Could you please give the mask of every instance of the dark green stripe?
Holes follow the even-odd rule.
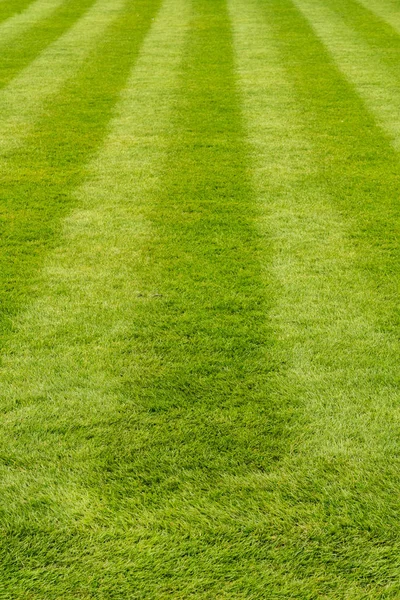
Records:
[[[268,395],[268,377],[275,367],[271,358],[271,335],[266,326],[270,299],[266,300],[266,286],[261,274],[262,248],[257,229],[258,210],[247,174],[248,158],[234,73],[231,32],[223,0],[196,0],[194,4],[196,16],[192,23],[191,37],[183,67],[179,100],[176,108],[168,155],[157,196],[147,215],[152,224],[153,237],[143,251],[146,261],[141,277],[142,297],[136,300],[138,316],[132,327],[132,369],[127,363],[125,379],[126,394],[144,411],[136,431],[133,437],[129,426],[125,431],[126,439],[116,450],[114,468],[125,469],[137,460],[138,483],[142,472],[156,472],[161,461],[166,479],[181,466],[193,472],[191,476],[213,486],[222,473],[266,469],[279,454],[279,439],[271,440],[269,428],[274,415]],[[138,356],[143,362],[136,378]],[[152,435],[152,426],[157,424],[157,436]],[[238,462],[237,455],[242,453],[243,463]],[[140,447],[140,459],[135,458]]]
[[[93,4],[93,0],[66,0],[53,14],[37,23],[21,36],[16,38],[13,43],[6,47],[1,49],[0,72],[0,89],[5,86],[25,67],[37,57],[43,50],[48,45],[59,37],[75,23],[89,7]]]
[[[120,92],[124,86],[142,43],[160,3],[159,1],[138,0],[134,2],[128,2],[126,8],[107,30],[100,44],[76,79],[69,84],[47,107],[44,118],[38,124],[24,146],[8,158],[0,178],[0,346],[10,329],[13,316],[24,304],[32,292],[36,276],[45,254],[52,246],[59,229],[60,220],[71,208],[74,202],[72,191],[83,179],[87,162],[103,141],[107,125]]]
[[[237,577],[235,556],[248,565],[246,551],[254,559],[250,523],[259,510],[259,490],[238,494],[236,477],[256,476],[272,469],[287,449],[289,409],[270,394],[270,381],[279,365],[275,353],[273,336],[268,326],[268,313],[274,293],[274,283],[263,279],[261,262],[269,259],[270,247],[261,240],[258,229],[259,212],[249,180],[249,160],[236,81],[230,25],[224,0],[195,0],[190,42],[186,52],[164,174],[147,216],[152,225],[153,237],[144,249],[137,304],[137,317],[132,324],[132,341],[127,341],[122,381],[128,403],[105,452],[104,492],[116,511],[133,511],[139,528],[132,531],[133,540],[146,522],[148,511],[155,512],[154,526],[149,527],[139,551],[132,547],[133,562],[127,575],[130,585],[140,577],[144,597],[156,597],[168,583],[172,597],[184,585],[182,598],[189,594],[183,572],[192,572],[202,580],[193,586],[201,598],[205,590],[223,587],[225,577]],[[232,501],[237,519],[224,521]],[[185,523],[182,531],[168,527],[170,522]],[[186,512],[194,516],[188,523]],[[223,550],[229,544],[229,557]],[[182,567],[175,569],[177,559]]]

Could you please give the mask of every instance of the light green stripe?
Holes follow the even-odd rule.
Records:
[[[96,47],[109,24],[116,19],[126,0],[98,0],[74,26],[47,48],[14,79],[10,83],[0,94],[0,154],[8,152],[19,146],[26,137],[34,124],[41,114],[45,104],[52,96],[56,96],[64,84],[76,74],[92,50]]]
[[[168,132],[170,108],[178,83],[177,79],[190,13],[188,0],[166,0],[146,40],[110,127],[110,133],[102,150],[92,164],[87,182],[77,193],[78,208],[64,223],[63,241],[50,257],[44,270],[42,291],[37,301],[18,319],[17,330],[4,354],[0,380],[0,394],[3,410],[21,407],[9,413],[3,422],[0,441],[10,452],[30,456],[38,464],[45,488],[51,481],[53,499],[61,520],[75,519],[77,510],[85,521],[96,516],[98,508],[95,498],[86,504],[87,490],[74,494],[71,479],[79,486],[80,477],[92,466],[80,453],[79,446],[65,451],[46,443],[49,428],[84,424],[89,417],[92,428],[116,408],[121,401],[114,361],[123,340],[131,334],[131,323],[135,316],[135,266],[140,258],[143,237],[149,236],[148,225],[142,216],[142,206],[157,180]],[[6,470],[14,485],[20,480],[27,489],[36,486],[37,472],[27,473]],[[12,502],[3,493],[1,502],[16,508],[25,498],[14,495]],[[36,449],[29,442],[33,431],[41,440]],[[23,423],[20,435],[15,437],[11,429]],[[57,472],[45,470],[48,464],[58,464]],[[63,455],[62,459],[53,457],[59,452]]]
[[[316,33],[328,49],[337,65],[345,76],[354,86],[368,108],[374,115],[378,123],[390,137],[396,150],[400,150],[400,81],[392,75],[382,62],[375,55],[374,48],[365,44],[357,32],[349,28],[337,14],[322,3],[316,0],[293,0],[308,20]]]
[[[0,47],[13,42],[15,38],[20,37],[28,30],[42,20],[48,17],[55,12],[57,8],[63,4],[66,0],[37,0],[37,1],[29,5],[22,13],[16,14],[0,24]]]

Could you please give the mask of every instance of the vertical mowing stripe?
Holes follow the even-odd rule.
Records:
[[[23,306],[32,290],[32,286],[44,255],[52,245],[54,237],[58,234],[60,219],[70,210],[73,203],[71,192],[82,180],[87,162],[102,142],[106,127],[116,102],[159,4],[158,0],[150,3],[143,0],[127,3],[118,13],[103,34],[101,42],[75,79],[65,86],[53,102],[47,106],[46,116],[39,121],[21,148],[4,159],[1,170],[0,215],[1,240],[0,245],[0,329],[2,342],[10,329],[15,312]]]
[[[9,31],[14,39],[10,46],[10,35],[4,36],[0,28],[1,61],[0,66],[0,89],[6,86],[24,67],[30,63],[50,44],[71,27],[94,2],[94,0],[70,0],[60,3],[42,3],[34,10],[28,10],[25,19],[21,23],[15,22]]]
[[[143,252],[146,257],[138,293],[137,319],[132,325],[132,366],[127,360],[125,378],[126,393],[141,410],[143,422],[137,421],[143,437],[141,441],[127,427],[125,443],[116,448],[113,468],[124,470],[137,460],[137,469],[151,473],[151,466],[162,463],[165,479],[184,468],[196,487],[213,488],[223,472],[231,470],[267,469],[280,452],[279,439],[271,440],[269,427],[273,428],[274,409],[267,398],[268,378],[274,366],[268,361],[268,349],[271,342],[266,325],[267,302],[261,272],[261,249],[255,223],[258,215],[247,176],[247,155],[244,143],[239,100],[236,91],[229,20],[224,1],[197,0],[194,4],[195,15],[191,27],[191,38],[183,68],[179,102],[176,108],[168,155],[157,196],[149,207],[148,217],[154,232]],[[154,437],[150,424],[154,419],[158,433]],[[171,439],[171,423],[176,433]],[[135,457],[140,447],[140,458]]]
[[[86,597],[96,597],[100,588],[103,597],[129,597],[139,593],[140,579],[129,577],[133,552],[137,546],[141,528],[134,527],[135,511],[113,513],[103,500],[104,483],[98,479],[104,468],[104,453],[113,434],[119,439],[120,430],[130,426],[123,408],[127,400],[121,391],[120,373],[126,359],[124,351],[131,342],[132,324],[136,318],[138,298],[135,292],[143,242],[149,234],[145,213],[164,159],[172,127],[169,121],[171,106],[176,97],[179,70],[190,14],[188,0],[166,0],[161,8],[143,45],[131,75],[123,89],[104,144],[90,165],[84,185],[75,192],[77,208],[65,221],[59,246],[48,257],[37,298],[18,319],[19,329],[10,339],[0,374],[0,389],[3,417],[0,438],[0,518],[2,529],[0,590],[21,599],[28,592],[30,600]],[[145,557],[136,558],[138,565]]]
[[[230,24],[225,1],[195,0],[190,39],[182,69],[179,100],[176,105],[164,173],[146,214],[154,232],[143,248],[140,268],[133,290],[137,311],[123,349],[121,381],[127,401],[104,453],[104,491],[112,508],[124,517],[132,514],[132,535],[139,536],[143,526],[147,537],[131,549],[130,582],[140,579],[143,597],[167,597],[167,593],[203,597],[243,589],[243,580],[254,561],[252,528],[260,513],[260,497],[251,490],[241,493],[233,476],[255,475],[272,470],[287,448],[286,416],[291,409],[269,394],[270,380],[277,366],[271,351],[273,340],[266,321],[274,285],[263,278],[261,263],[265,251],[257,230],[258,211],[248,179],[248,161],[234,67]]]
[[[341,598],[341,591],[350,587],[349,581],[331,572],[336,549],[329,540],[323,539],[325,554],[321,561],[319,544],[311,538],[325,525],[317,507],[321,497],[321,479],[314,475],[319,458],[319,448],[304,448],[314,436],[329,448],[329,421],[323,411],[330,402],[348,418],[349,412],[347,404],[359,383],[345,380],[342,352],[364,336],[375,332],[368,313],[360,316],[358,301],[352,294],[367,284],[354,271],[353,259],[354,251],[341,216],[332,203],[329,193],[314,174],[321,164],[313,149],[313,139],[303,125],[304,108],[299,102],[285,66],[287,55],[282,55],[279,40],[289,40],[298,29],[296,22],[276,40],[273,25],[288,8],[277,3],[267,11],[263,3],[256,0],[231,0],[230,5],[235,34],[236,59],[243,97],[244,113],[251,150],[253,183],[261,213],[260,229],[270,241],[273,251],[268,273],[277,283],[277,294],[269,315],[279,353],[285,357],[286,368],[271,381],[271,393],[277,395],[283,405],[291,406],[293,411],[291,447],[272,473],[233,477],[238,490],[250,488],[259,498],[261,510],[251,538],[259,560],[254,568],[256,583],[247,591],[250,598]],[[297,47],[291,47],[293,63],[303,64]],[[353,415],[351,423],[354,429],[361,430]],[[325,373],[327,364],[332,373]]]

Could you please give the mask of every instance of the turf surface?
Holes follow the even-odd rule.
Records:
[[[399,199],[400,14],[395,0],[37,0],[0,2],[0,345],[1,349],[0,394],[2,421],[0,432],[0,597],[14,600],[137,599],[396,599],[400,597],[399,402]]]

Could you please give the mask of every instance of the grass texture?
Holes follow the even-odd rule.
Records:
[[[0,2],[0,249],[0,530],[0,598],[19,600],[221,599],[394,600],[400,597],[399,404],[399,143],[400,80],[398,74],[400,23],[394,0],[74,0],[23,2]]]

